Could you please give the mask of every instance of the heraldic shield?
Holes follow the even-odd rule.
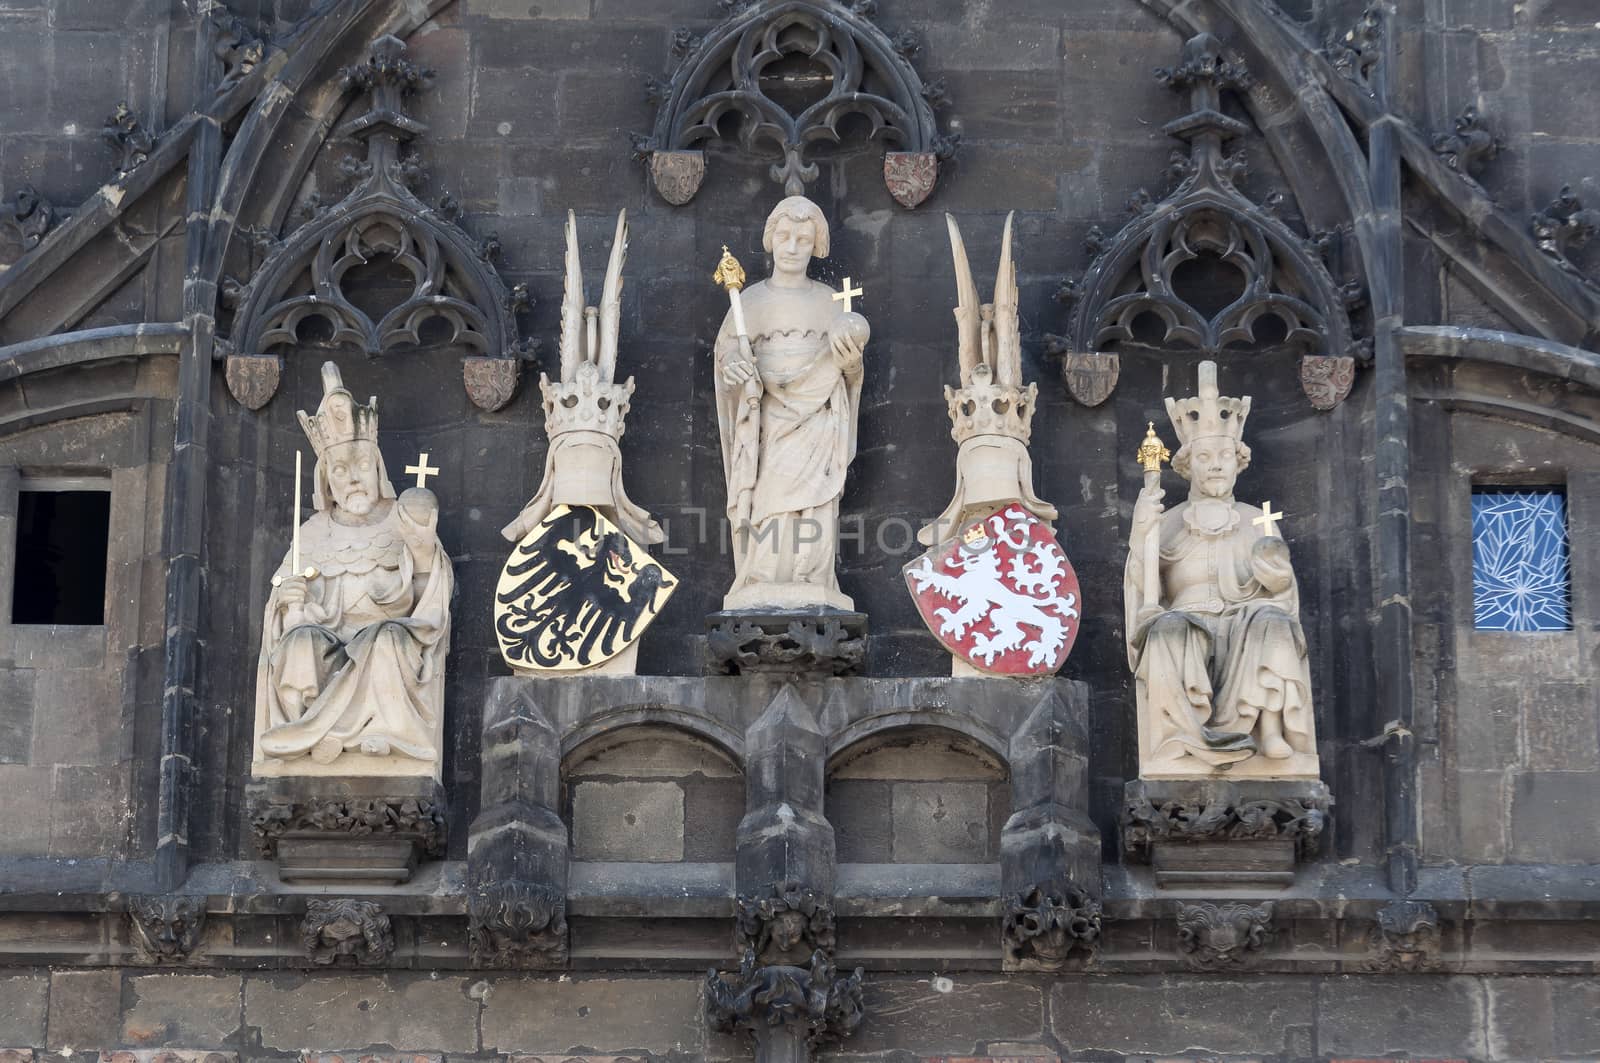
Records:
[[[1013,676],[1054,674],[1064,664],[1080,627],[1080,589],[1076,574],[1049,527],[1020,505],[1012,502],[1000,511],[966,524],[954,539],[935,547],[903,568],[906,581],[924,623],[950,652],[983,672]]]
[[[558,505],[517,544],[504,567],[496,591],[494,613],[495,630],[504,661],[519,673],[573,672],[598,666],[635,643],[672,595],[678,581],[640,546],[593,507]]]

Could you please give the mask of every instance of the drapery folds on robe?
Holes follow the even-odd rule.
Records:
[[[1206,502],[1201,510],[1188,501],[1164,513],[1159,528],[1163,602],[1144,601],[1144,551],[1131,548],[1124,572],[1128,662],[1137,679],[1144,772],[1178,768],[1191,757],[1200,769],[1234,764],[1257,755],[1257,743],[1250,735],[1263,711],[1281,712],[1283,737],[1295,754],[1316,754],[1310,680],[1304,633],[1298,620],[1299,594],[1283,539],[1262,536],[1254,522],[1261,510],[1240,502]],[[1224,519],[1196,519],[1203,510]]]
[[[308,753],[323,763],[346,751],[375,755],[397,755],[391,774],[434,773],[440,760],[438,714],[443,704],[444,657],[449,645],[449,608],[453,578],[449,559],[431,530],[413,519],[402,498],[377,524],[348,526],[337,523],[327,511],[315,514],[302,528],[301,560],[317,569],[305,603],[285,603],[276,587],[267,602],[257,684],[258,756],[289,759]],[[286,556],[278,572],[290,575],[290,561]]]
[[[761,384],[759,397],[722,379],[722,368],[741,351],[731,313],[725,318],[715,345],[716,388],[735,566],[735,582],[725,601],[726,608],[823,604],[850,610],[854,603],[839,590],[834,566],[838,537],[838,511],[847,469],[855,453],[862,378],[861,364],[840,365],[832,350],[830,328],[839,327],[845,316],[828,285],[813,281],[798,289],[780,288],[761,281],[744,290],[743,304]]]

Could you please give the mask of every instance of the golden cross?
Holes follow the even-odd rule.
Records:
[[[864,290],[859,287],[851,288],[851,279],[848,275],[843,278],[841,291],[833,293],[831,298],[836,301],[842,301],[844,305],[844,313],[850,313],[852,308],[852,297],[864,297]]]
[[[1258,526],[1264,526],[1264,536],[1277,536],[1276,523],[1284,518],[1283,512],[1273,513],[1271,501],[1266,501],[1263,505],[1262,515],[1254,519],[1252,523]]]
[[[441,469],[429,465],[429,452],[421,452],[417,464],[409,465],[404,470],[407,475],[415,475],[417,479],[416,487],[421,488],[426,488],[426,479],[431,475],[439,475]]]

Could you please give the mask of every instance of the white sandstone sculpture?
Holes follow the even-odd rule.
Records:
[[[1014,500],[1048,526],[1057,518],[1057,510],[1035,494],[1028,444],[1037,395],[1037,383],[1022,384],[1016,269],[1012,254],[1013,211],[1006,219],[993,303],[980,304],[964,244],[954,217],[946,214],[958,291],[957,322],[961,388],[944,388],[954,437],[958,445],[955,495],[942,514],[919,531],[918,538],[927,547],[953,538],[968,520],[996,511]]]
[[[253,773],[257,776],[441,776],[445,661],[448,652],[453,574],[448,556],[437,537],[438,501],[433,492],[417,486],[396,497],[377,444],[376,399],[360,406],[344,386],[336,364],[322,365],[323,399],[315,415],[298,415],[317,456],[313,479],[315,513],[297,530],[296,544],[278,567],[266,608],[258,668]]]
[[[549,444],[540,488],[501,534],[512,543],[522,539],[560,505],[596,507],[632,539],[649,545],[662,542],[665,534],[648,512],[633,503],[624,492],[619,444],[634,387],[633,377],[615,384],[621,317],[622,268],[626,257],[627,235],[626,211],[620,211],[599,307],[585,306],[575,215],[569,211],[566,229],[565,281],[561,319],[559,381],[552,382],[541,372],[540,384]]]
[[[840,293],[806,276],[809,259],[829,254],[829,228],[819,206],[801,195],[780,200],[766,221],[762,245],[773,255],[773,275],[738,294],[744,277],[734,261],[737,283],[726,282],[733,303],[715,342],[715,384],[735,565],[735,582],[723,601],[725,609],[853,609],[853,601],[839,590],[835,571],[839,506],[848,467],[854,456],[863,369],[863,349],[871,333],[865,317],[848,309],[852,289]]]
[[[1252,457],[1241,436],[1252,400],[1219,395],[1214,361],[1200,363],[1198,397],[1179,401],[1168,398],[1165,404],[1181,445],[1172,462],[1175,470],[1191,482],[1188,500],[1166,511],[1159,482],[1159,443],[1152,432],[1141,452],[1147,476],[1134,510],[1124,582],[1128,661],[1135,674],[1142,778],[1316,778],[1319,772],[1306,642],[1299,620],[1299,596],[1287,546],[1274,527],[1279,515],[1234,500],[1235,479]]]

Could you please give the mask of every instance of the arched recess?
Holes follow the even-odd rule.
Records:
[[[1491,330],[1438,326],[1413,326],[1401,330],[1401,348],[1414,370],[1412,397],[1451,409],[1510,420],[1600,444],[1600,355],[1536,338]]]
[[[749,155],[774,150],[782,159],[771,166],[771,176],[790,195],[800,194],[819,170],[806,156],[813,143],[840,142],[840,123],[853,116],[867,121],[871,138],[892,145],[883,168],[888,189],[903,206],[916,207],[931,191],[937,179],[938,161],[953,152],[954,138],[939,135],[931,101],[938,91],[924,85],[908,58],[916,49],[915,37],[903,34],[892,39],[869,19],[877,4],[871,0],[758,0],[735,11],[700,39],[680,35],[674,45],[682,58],[664,89],[652,134],[640,142],[638,151],[649,159],[653,184],[667,202],[682,206],[695,196],[704,173],[705,157],[697,145],[722,137],[725,118],[737,121],[739,147]]]
[[[1164,200],[1141,204],[1136,216],[1103,246],[1074,293],[1076,302],[1063,371],[1072,395],[1088,406],[1107,399],[1119,372],[1118,350],[1131,346],[1217,358],[1228,348],[1253,352],[1264,360],[1297,356],[1302,387],[1316,408],[1331,409],[1348,396],[1360,347],[1352,341],[1350,313],[1360,286],[1342,287],[1331,275],[1316,244],[1292,230],[1274,211],[1251,200],[1236,185],[1243,157],[1224,153],[1228,142],[1249,132],[1249,127],[1222,112],[1222,92],[1249,90],[1253,80],[1243,67],[1227,59],[1217,37],[1204,32],[1187,41],[1181,65],[1158,74],[1173,89],[1190,93],[1190,113],[1166,125],[1165,132],[1190,144],[1188,159],[1175,152],[1173,168],[1183,179]]]
[[[825,815],[834,828],[839,864],[992,864],[999,860],[1000,832],[1011,811],[1009,769],[1003,754],[988,742],[924,717],[920,723],[908,718],[896,725],[867,731],[849,741],[836,743],[828,762],[825,790]]]
[[[574,861],[587,862],[680,863],[732,863],[735,857],[737,827],[744,812],[745,783],[740,764],[723,745],[693,730],[663,722],[621,722],[611,715],[604,727],[591,728],[587,738],[564,748],[562,763],[562,816],[569,826]]]
[[[468,393],[478,407],[493,411],[505,405],[514,394],[522,345],[518,339],[514,301],[488,260],[488,252],[437,210],[422,203],[407,187],[420,172],[416,154],[401,149],[425,130],[404,111],[404,99],[427,83],[431,75],[406,59],[403,42],[391,35],[377,40],[366,62],[341,73],[342,86],[370,93],[370,109],[337,132],[365,143],[366,158],[353,166],[359,180],[343,201],[308,220],[278,245],[242,288],[224,287],[224,302],[236,304],[230,343],[218,347],[227,360],[226,379],[232,396],[251,409],[261,408],[276,391],[281,371],[281,349],[313,343],[377,356],[400,346],[439,344],[471,351],[462,368]],[[365,300],[350,280],[372,274],[395,288]]]

